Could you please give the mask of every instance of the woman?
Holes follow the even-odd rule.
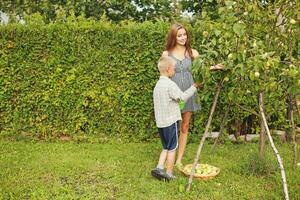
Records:
[[[172,79],[179,87],[183,91],[187,90],[194,82],[191,72],[192,62],[195,58],[199,56],[197,50],[191,48],[189,35],[185,27],[179,24],[173,24],[170,29],[167,36],[166,46],[166,50],[161,54],[164,56],[169,56],[173,58],[176,62],[175,69],[176,67],[176,73]],[[182,120],[180,126],[180,131],[178,153],[176,164],[177,168],[182,168],[182,159],[185,151],[190,121],[192,116],[192,112],[196,111],[200,109],[199,105],[196,104],[196,94],[185,103],[185,106],[182,111]],[[219,64],[211,67],[212,70],[217,69],[223,69],[223,65]]]

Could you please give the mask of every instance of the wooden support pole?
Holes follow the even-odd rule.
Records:
[[[264,103],[263,102],[263,93],[259,93],[259,106],[261,117],[263,121],[265,128],[265,130],[267,134],[269,140],[272,148],[274,152],[278,162],[281,173],[282,180],[283,182],[283,186],[285,197],[286,200],[289,200],[288,188],[286,178],[286,176],[282,160],[277,149],[274,144],[273,140],[271,136],[267,122],[263,108]]]
[[[191,173],[189,177],[188,184],[186,190],[187,191],[189,191],[191,187],[193,177],[195,172],[196,166],[200,158],[201,151],[205,140],[208,135],[208,133],[211,123],[212,119],[216,106],[217,102],[220,92],[222,85],[223,84],[218,84],[214,98],[212,107],[211,108],[207,124],[206,125],[205,131],[203,135],[199,145],[198,148],[196,156],[194,160],[194,162],[192,168]]]

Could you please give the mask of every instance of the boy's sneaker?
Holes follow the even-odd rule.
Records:
[[[156,168],[152,170],[151,173],[152,176],[159,180],[165,180],[167,179],[167,175],[164,171],[163,169]]]
[[[165,174],[165,179],[166,181],[170,181],[176,179],[176,176],[175,176],[172,174],[173,175]]]

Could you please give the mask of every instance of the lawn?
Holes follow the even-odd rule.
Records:
[[[150,171],[156,164],[160,151],[161,146],[158,139],[148,143],[123,143],[111,142],[106,144],[94,143],[54,142],[40,142],[10,141],[2,139],[0,143],[0,199],[148,199],[214,199],[283,199],[283,192],[280,174],[276,161],[269,146],[267,150],[267,157],[271,159],[274,164],[267,168],[268,175],[259,175],[251,173],[248,167],[252,157],[257,154],[258,144],[252,143],[218,145],[215,151],[211,151],[211,145],[206,143],[203,148],[201,161],[221,168],[221,173],[215,179],[207,181],[194,180],[191,191],[187,193],[184,189],[188,179],[175,170],[177,180],[167,183],[158,181],[150,176]],[[285,144],[276,144],[283,159],[286,170],[289,189],[290,199],[300,199],[300,167],[293,171],[291,166],[292,158],[292,146]],[[191,163],[196,152],[198,144],[189,143],[184,163]]]

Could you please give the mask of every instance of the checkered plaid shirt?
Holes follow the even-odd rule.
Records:
[[[157,127],[160,128],[167,127],[171,125],[177,121],[182,119],[180,109],[178,104],[180,100],[188,101],[186,100],[191,97],[197,90],[194,86],[192,86],[184,92],[182,92],[178,86],[172,80],[165,76],[160,76],[160,78],[156,84],[153,94],[154,106],[155,118]]]

